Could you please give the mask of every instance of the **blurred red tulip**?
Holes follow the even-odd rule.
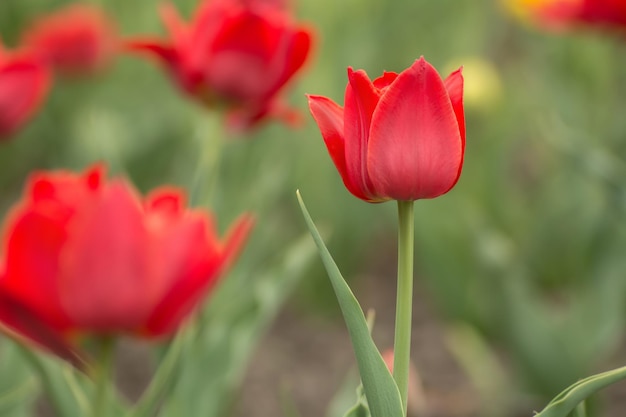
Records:
[[[92,5],[82,4],[73,4],[50,15],[42,17],[27,29],[23,36],[23,44],[37,53],[53,68],[61,73],[74,75],[92,73],[103,68],[112,60],[117,48],[117,37],[114,25],[104,12]]]
[[[37,59],[29,54],[20,52],[12,53],[4,50],[0,44],[0,140],[6,139],[17,131],[33,114],[39,107],[48,90],[50,78],[48,69]]]
[[[276,117],[288,122],[297,121],[297,114],[277,99],[277,94],[304,64],[309,54],[312,41],[311,30],[294,23],[285,8],[268,1],[211,0],[203,2],[190,25],[183,22],[172,5],[161,8],[163,19],[170,33],[170,40],[136,39],[128,42],[131,50],[148,52],[163,62],[184,90],[210,107],[225,107],[228,111],[228,122],[230,127],[245,129],[268,117]]]
[[[96,165],[82,175],[65,172],[40,172],[31,177],[22,201],[14,207],[5,224],[4,259],[0,273],[0,321],[12,331],[36,342],[63,357],[70,358],[79,336],[129,333],[150,338],[171,334],[214,285],[240,251],[252,226],[250,216],[241,216],[224,241],[218,238],[211,215],[203,211],[185,209],[181,191],[173,189],[159,189],[143,200],[124,179],[104,180],[102,167]]]
[[[345,104],[343,108],[328,98],[320,96],[309,96],[309,108],[319,127],[329,152],[348,190],[357,197],[369,202],[381,202],[389,200],[413,200],[437,197],[449,191],[457,182],[461,172],[465,143],[465,128],[463,104],[463,78],[460,70],[455,71],[444,81],[430,64],[422,58],[400,74],[387,72],[372,82],[363,70],[355,71],[348,69],[349,82],[345,94]]]
[[[581,25],[588,25],[612,27],[626,29],[626,1],[622,0],[508,0],[508,4],[520,15],[551,28],[563,28]]]

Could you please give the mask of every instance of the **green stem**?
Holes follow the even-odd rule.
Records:
[[[100,349],[94,375],[95,387],[96,390],[92,413],[93,417],[107,417],[109,414],[109,407],[111,403],[111,389],[114,384],[113,378],[114,376],[114,363],[113,363],[115,343],[115,339],[111,337],[106,337],[101,340],[100,345]]]
[[[192,194],[191,202],[196,205],[208,205],[212,203],[213,195],[217,187],[224,138],[223,125],[223,119],[217,115],[208,115],[198,127],[197,137],[198,145],[198,162],[192,180],[191,190]]]
[[[414,233],[413,201],[398,201],[398,268],[396,314],[394,346],[394,360],[393,375],[399,390],[405,416],[407,409],[408,382],[411,336],[413,288],[413,267]]]

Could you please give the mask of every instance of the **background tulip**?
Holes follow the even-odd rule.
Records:
[[[172,333],[212,287],[239,252],[253,223],[248,216],[241,217],[223,242],[218,238],[210,215],[201,211],[186,210],[181,192],[174,189],[161,189],[142,200],[124,179],[104,180],[102,167],[96,166],[81,175],[65,172],[44,172],[36,174],[30,180],[22,201],[14,207],[5,224],[4,257],[0,283],[0,298],[10,301],[9,307],[2,303],[0,319],[7,327],[67,357],[62,346],[72,346],[80,335],[113,335],[125,332],[154,338]]]
[[[623,28],[626,24],[626,3],[621,0],[509,0],[508,4],[516,13],[546,26],[560,28],[575,25],[593,25]]]
[[[43,100],[49,88],[49,71],[37,58],[25,53],[11,53],[4,51],[0,44],[0,139],[8,138],[12,134],[32,116]]]
[[[276,117],[291,123],[296,119],[295,113],[277,98],[277,94],[304,64],[309,55],[312,39],[311,29],[293,23],[291,17],[283,7],[270,2],[242,2],[235,0],[214,0],[202,3],[190,25],[183,22],[174,7],[169,4],[162,9],[162,16],[170,34],[170,41],[133,39],[128,43],[131,49],[148,52],[163,62],[183,89],[210,107],[227,107],[229,126],[237,128],[247,128],[266,118]]]
[[[34,51],[55,69],[66,74],[78,74],[91,73],[104,67],[112,60],[117,48],[117,34],[113,23],[104,12],[94,6],[85,4],[73,4],[52,14],[43,16],[33,23],[25,32],[23,36],[23,44]]]
[[[422,58],[400,74],[387,72],[372,82],[364,71],[348,69],[349,82],[345,94],[345,103],[343,108],[326,97],[309,95],[309,108],[319,127],[329,152],[348,190],[357,197],[369,202],[380,202],[390,200],[413,200],[437,197],[447,192],[457,183],[462,167],[465,139],[465,125],[462,99],[463,91],[463,78],[460,70],[452,73],[444,82],[430,64]]]

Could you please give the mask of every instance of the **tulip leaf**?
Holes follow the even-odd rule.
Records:
[[[353,407],[355,403],[355,389],[362,385],[356,369],[351,369],[345,376],[343,381],[335,392],[326,410],[325,417],[340,417],[344,416],[345,412]]]
[[[73,386],[68,386],[66,373],[60,369],[64,366],[70,366],[63,363],[57,363],[54,358],[39,354],[33,351],[29,346],[20,345],[21,351],[27,361],[33,368],[38,375],[43,390],[49,400],[57,415],[65,417],[79,417],[88,415],[89,411],[83,407],[84,403],[81,400],[81,394],[77,394]]]
[[[164,400],[159,415],[170,417],[220,417],[226,415],[233,402],[235,392],[241,381],[250,358],[259,340],[278,312],[282,304],[308,268],[315,254],[315,248],[307,234],[297,237],[277,261],[261,267],[256,263],[238,262],[236,267],[222,283],[196,323],[197,329],[193,343],[185,350],[178,381],[170,396]]]
[[[43,390],[55,411],[55,415],[62,417],[83,417],[90,414],[93,400],[96,390],[93,382],[83,373],[60,359],[33,351],[31,347],[19,344],[20,350],[26,360],[32,367],[38,376]],[[116,416],[124,415],[127,408],[117,396],[109,396],[111,414]]]
[[[182,354],[193,341],[194,337],[193,325],[188,325],[181,330],[171,343],[160,364],[151,382],[138,402],[127,417],[147,417],[155,415],[163,400],[173,389],[178,379],[181,366],[181,359],[184,355]]]
[[[616,382],[626,379],[626,367],[623,367],[591,376],[574,383],[558,395],[539,413],[534,417],[565,417],[576,409],[579,404],[598,391]]]
[[[0,416],[11,417],[26,417],[32,415],[32,408],[39,391],[38,381],[30,370],[25,362],[20,356],[15,344],[3,340],[0,349],[0,379]]]
[[[399,392],[396,384],[370,334],[367,321],[361,308],[325,245],[316,227],[311,218],[299,192],[297,192],[298,201],[309,230],[316,244],[334,290],[350,335],[365,393],[372,417],[400,417],[404,415]]]
[[[357,403],[344,414],[344,417],[371,417],[371,416],[367,401],[362,384],[357,388]]]

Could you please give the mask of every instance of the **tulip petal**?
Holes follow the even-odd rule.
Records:
[[[52,353],[67,361],[78,368],[84,368],[84,361],[81,357],[82,355],[73,348],[65,339],[61,333],[46,323],[33,311],[17,298],[4,291],[0,291],[0,331],[6,334],[10,337],[24,343],[34,343],[46,349]]]
[[[452,183],[450,187],[446,192],[454,186],[460,177],[463,165],[464,154],[466,142],[466,132],[464,110],[463,97],[464,81],[462,73],[462,68],[460,68],[445,79],[444,83],[452,104],[459,128],[462,144],[462,153],[456,180]]]
[[[252,12],[251,10],[243,9],[239,13],[233,14],[222,23],[221,29],[216,35],[211,46],[213,53],[217,54],[226,51],[239,51],[247,55],[256,57],[260,62],[269,63],[276,52],[277,47],[281,47],[281,42],[285,41],[285,34],[286,29],[283,22],[275,22],[262,15]]]
[[[147,335],[157,337],[171,333],[195,307],[198,303],[217,282],[220,276],[229,266],[241,249],[248,235],[253,223],[249,216],[243,216],[237,221],[224,246],[218,242],[205,216],[195,213],[189,215],[174,228],[170,228],[159,252],[163,256],[162,269],[165,275],[163,279],[169,283],[170,287],[162,299],[155,307],[145,327]]]
[[[273,96],[302,65],[309,51],[311,39],[307,31],[294,32],[281,14],[269,16],[261,15],[248,10],[244,10],[224,20],[210,45],[203,59],[211,61],[211,65],[204,68],[209,82],[220,95],[239,100],[247,100],[253,103],[266,101]]]
[[[278,56],[273,59],[275,63],[272,68],[273,72],[277,71],[275,67],[280,67],[277,73],[279,75],[268,90],[264,99],[267,100],[278,92],[288,81],[292,79],[294,75],[304,64],[309,56],[313,40],[312,30],[308,29],[301,29],[291,33],[291,29],[287,29],[283,36],[285,40],[281,42],[285,44],[281,51],[284,56]],[[282,65],[276,65],[279,63],[285,63]]]
[[[17,58],[0,66],[0,138],[7,137],[12,134],[33,115],[43,100],[49,88],[49,73],[47,69],[35,61],[25,58]]]
[[[346,170],[344,150],[344,142],[343,131],[344,127],[343,114],[343,108],[330,99],[322,96],[307,95],[310,112],[318,125],[330,155],[341,176],[345,178],[346,174]]]
[[[117,32],[113,23],[103,11],[92,5],[77,3],[61,9],[49,15],[44,16],[34,22],[23,35],[22,43],[55,69],[65,73],[76,74],[84,72],[90,73],[103,67],[111,61],[117,49]]]
[[[155,39],[138,39],[140,38],[128,40],[124,45],[125,49],[129,51],[140,52],[147,52],[156,57],[165,64],[170,69],[177,68],[179,59],[177,51],[170,45],[162,41]]]
[[[15,212],[11,221],[12,226],[6,241],[5,270],[5,275],[0,283],[1,292],[9,294],[21,300],[24,305],[36,310],[35,314],[46,319],[48,325],[59,330],[65,329],[69,324],[69,320],[63,309],[56,286],[56,277],[58,269],[58,257],[66,238],[66,233],[63,220],[64,213],[59,213],[53,207],[42,207],[23,213]]]
[[[380,93],[370,80],[365,72],[361,70],[357,71],[348,68],[348,74],[349,82],[345,94],[344,118],[346,171],[351,182],[361,189],[367,200],[375,200],[372,185],[366,165],[368,143],[373,113],[380,99]]]
[[[309,28],[302,28],[293,33],[290,47],[287,53],[287,64],[283,76],[284,80],[290,79],[294,74],[298,70],[303,66],[309,56],[313,42],[313,31]]]
[[[444,84],[450,98],[452,105],[459,127],[461,137],[463,144],[463,148],[465,145],[465,138],[466,134],[465,123],[463,98],[464,80],[462,73],[462,67],[452,73],[444,80]]]
[[[23,203],[14,208],[8,217],[10,226],[6,239],[5,274],[0,284],[1,289],[13,295],[47,321],[48,325],[62,332],[71,323],[62,307],[56,280],[59,268],[59,256],[67,240],[68,225],[74,214],[74,210],[77,205],[90,206],[93,192],[99,187],[100,177],[103,173],[103,167],[96,165],[80,177],[63,171],[52,173],[36,173],[30,179],[26,189]]]
[[[246,214],[239,217],[226,235],[223,245],[223,261],[221,269],[224,271],[228,270],[239,255],[250,234],[255,223],[254,217]]]
[[[175,6],[170,2],[160,4],[159,8],[160,16],[175,45],[181,45],[186,42],[188,35],[188,29],[186,24],[180,16]]]
[[[443,82],[434,68],[422,58],[400,74],[384,93],[372,118],[367,163],[369,174],[377,194],[396,200],[412,200],[437,197],[450,189],[458,179],[458,174],[463,155],[462,141],[458,124],[452,104]]]
[[[386,88],[397,78],[398,74],[394,72],[385,71],[382,76],[381,76],[377,78],[373,81],[374,86],[379,89],[384,89]]]
[[[310,111],[318,125],[329,153],[346,187],[352,194],[361,199],[368,200],[368,197],[364,193],[359,184],[355,184],[348,174],[346,164],[344,129],[344,109],[328,98],[321,96],[308,95],[308,98]]]
[[[59,289],[66,312],[77,326],[94,331],[119,331],[123,329],[131,331],[140,326],[147,316],[155,298],[159,282],[155,282],[153,272],[148,261],[147,234],[143,222],[140,204],[126,184],[121,179],[113,182],[101,192],[98,200],[91,210],[82,209],[80,215],[72,221],[73,232],[64,247],[61,256],[61,268],[59,280]]]
[[[271,99],[257,108],[250,106],[246,107],[234,108],[226,112],[226,124],[230,132],[235,134],[240,133],[244,133],[248,130],[260,124],[265,120],[278,120],[293,128],[301,127],[303,124],[303,118],[301,112],[297,109],[289,106],[283,100],[279,99]]]
[[[598,0],[592,1],[588,0],[582,2],[581,10],[578,17],[581,21],[598,24],[612,24],[618,26],[622,26],[626,25],[626,3],[622,0]]]
[[[184,213],[185,197],[178,189],[166,187],[162,187],[151,192],[146,199],[145,205],[146,207],[146,211],[150,214],[159,213],[158,218],[178,218]]]
[[[154,307],[144,326],[144,331],[148,336],[158,337],[169,333],[175,329],[193,307],[194,301],[204,294],[203,289],[209,286],[217,277],[221,259],[215,242],[210,234],[206,222],[200,216],[188,216],[185,220],[171,226],[162,237],[155,250],[154,259],[159,265],[159,279],[167,284],[165,291]]]

